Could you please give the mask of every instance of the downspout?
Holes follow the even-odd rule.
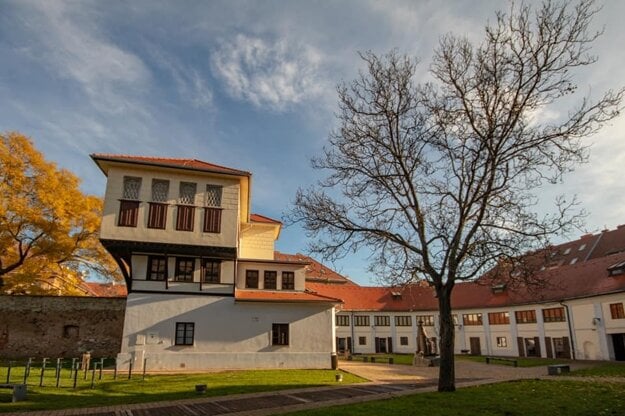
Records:
[[[355,344],[356,346],[354,335],[354,313],[352,310],[351,315],[350,321],[351,337],[351,345],[349,346],[351,349],[351,355],[354,355],[355,353],[354,348],[355,350]]]
[[[570,311],[568,305],[564,304],[562,300],[559,304],[565,308],[567,323],[570,339],[571,356],[573,360],[576,360],[575,349],[575,341],[570,316]]]

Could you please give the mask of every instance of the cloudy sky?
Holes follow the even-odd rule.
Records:
[[[312,1],[106,1],[0,0],[0,131],[16,130],[30,136],[46,157],[82,177],[84,192],[103,195],[105,179],[87,155],[97,152],[196,158],[253,172],[253,211],[280,219],[299,188],[313,183],[319,174],[310,168],[309,158],[319,153],[335,120],[337,82],[352,80],[362,66],[356,51],[385,52],[393,48],[421,58],[420,73],[426,78],[429,62],[440,35],[451,32],[480,40],[484,25],[497,8],[508,4],[497,0],[459,1]],[[625,163],[625,117],[621,117],[590,140],[594,143],[589,163],[565,179],[554,191],[577,195],[590,214],[586,223],[591,232],[625,223],[625,181],[622,176]],[[600,61],[579,74],[581,94],[592,94],[625,85],[625,24],[625,2],[606,0],[594,23],[605,31],[594,47]],[[357,254],[334,265],[337,269],[363,284],[376,282],[366,272],[364,254]],[[286,252],[305,252],[307,240],[303,232],[295,226],[284,229],[277,248]],[[545,206],[550,203],[553,189],[544,191]]]

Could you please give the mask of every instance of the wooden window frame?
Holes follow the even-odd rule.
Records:
[[[140,201],[134,200],[126,200],[122,199],[118,201],[120,202],[119,210],[118,221],[117,225],[121,227],[137,227],[138,219],[138,214],[140,205]]]
[[[363,346],[367,345],[367,337],[365,336],[359,336],[358,339],[358,345]]]
[[[390,316],[374,316],[374,320],[375,326],[390,326]]]
[[[179,204],[177,207],[176,230],[179,231],[192,232],[194,228],[195,212],[195,206],[189,205],[183,205]]]
[[[532,324],[537,322],[536,317],[536,311],[534,310],[523,310],[521,311],[515,311],[515,319],[517,324]]]
[[[245,283],[245,288],[248,289],[258,289],[259,285],[259,271],[257,270],[246,270]]]
[[[409,341],[407,336],[401,336],[400,339],[400,345],[403,346],[407,346],[409,345]]]
[[[463,325],[468,326],[474,326],[483,325],[483,317],[481,313],[474,313],[470,314],[463,314]]]
[[[348,315],[336,315],[335,318],[335,322],[336,326],[349,326],[350,324],[350,316]]]
[[[423,322],[422,323],[422,326],[434,326],[434,316],[432,315],[416,315],[415,320],[418,326],[419,321]]]
[[[370,317],[367,315],[355,315],[353,316],[354,326],[369,326],[370,324]]]
[[[412,326],[412,316],[408,315],[398,315],[394,317],[395,319],[395,326],[405,327],[409,327]]]
[[[194,345],[194,337],[195,331],[193,322],[176,322],[175,335],[175,345],[180,346],[190,346]]]
[[[508,348],[507,339],[505,336],[499,336],[497,337],[496,338],[496,344],[498,348]]]
[[[189,257],[176,257],[175,268],[174,280],[177,282],[193,282],[194,277],[195,265],[195,258]],[[185,263],[186,264],[190,262],[191,264],[191,271],[189,272],[185,269],[184,273],[181,273],[181,264]]]
[[[221,261],[212,259],[202,259],[201,264],[201,278],[203,283],[221,283]],[[206,267],[209,263],[211,267]],[[206,272],[209,271],[209,273]]]
[[[614,319],[625,319],[625,311],[624,306],[622,302],[618,303],[613,303],[608,306],[610,306],[611,318]]]
[[[566,322],[566,319],[564,307],[556,307],[552,308],[542,309],[543,318],[543,322],[547,323],[560,322]]]
[[[150,202],[149,205],[147,227],[153,229],[165,229],[167,220],[167,210],[168,204],[155,202]]]
[[[221,233],[221,224],[222,210],[221,208],[205,207],[204,210],[204,219],[203,232],[208,233],[213,233],[217,234]]]
[[[506,325],[510,324],[510,317],[509,312],[489,312],[488,315],[489,325]]]
[[[264,270],[263,281],[263,289],[270,290],[276,290],[277,288],[277,271],[273,271],[267,270],[265,272]]]
[[[290,345],[290,332],[288,323],[272,323],[272,345],[277,346],[286,346]]]
[[[153,281],[163,281],[167,280],[168,276],[168,262],[166,256],[148,256],[148,262],[147,267],[146,280]],[[162,271],[153,271],[153,261],[163,262],[164,267]],[[156,278],[153,277],[156,276]]]
[[[282,276],[281,287],[282,290],[294,290],[295,288],[295,273],[293,272],[282,272]]]

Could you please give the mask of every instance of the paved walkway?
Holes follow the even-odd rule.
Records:
[[[366,383],[325,387],[287,390],[272,392],[181,400],[177,401],[122,405],[96,408],[72,409],[53,411],[5,413],[1,416],[22,416],[26,414],[34,416],[76,416],[80,415],[101,416],[193,416],[210,415],[245,416],[261,416],[314,408],[376,400],[428,391],[433,391],[437,389],[438,368],[416,367],[402,365],[372,364],[357,362],[340,362],[341,369],[372,381]],[[493,365],[462,361],[456,361],[456,386],[461,387],[517,379],[546,377],[546,367],[516,368],[511,366]],[[580,364],[572,364],[572,369],[584,366]]]

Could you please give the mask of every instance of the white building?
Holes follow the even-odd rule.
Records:
[[[456,284],[452,298],[456,337],[455,342],[456,353],[467,353],[479,355],[556,357],[577,359],[625,361],[625,226],[620,226],[615,230],[608,230],[551,248],[548,260],[536,277],[546,285],[540,288],[523,286],[510,287],[500,284],[487,284],[483,281]],[[402,288],[362,287],[351,284],[335,284],[311,282],[307,286],[320,294],[341,299],[343,303],[336,315],[336,347],[339,352],[366,353],[385,352],[414,353],[417,347],[417,327],[420,320],[427,335],[435,347],[439,332],[438,304],[432,288],[427,285],[409,285]]]
[[[306,262],[296,259],[274,258],[274,242],[280,235],[281,223],[266,217],[250,213],[251,173],[194,160],[95,154],[91,157],[107,177],[100,239],[117,261],[125,277],[128,293],[122,343],[117,365],[141,368],[145,359],[149,370],[207,369],[212,368],[329,368],[334,347],[334,307],[336,299],[307,291],[305,277]]]

